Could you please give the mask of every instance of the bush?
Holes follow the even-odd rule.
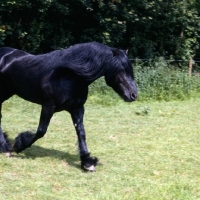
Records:
[[[199,93],[200,85],[200,81],[199,77],[194,75],[190,77],[188,75],[188,71],[175,67],[168,62],[160,58],[154,62],[150,62],[148,67],[142,66],[142,63],[137,63],[135,67],[135,79],[138,86],[139,94],[139,100],[145,101],[150,100],[158,100],[158,101],[162,100],[166,101],[175,100],[183,100],[188,99],[192,97],[196,97]]]
[[[139,94],[138,101],[160,101],[183,100],[194,98],[200,96],[200,77],[194,72],[192,76],[188,76],[188,71],[175,67],[166,61],[162,58],[159,58],[155,61],[151,61],[147,63],[141,62],[137,62],[134,66],[135,81],[137,85]],[[96,103],[106,105],[112,105],[117,103],[121,100],[116,93],[110,88],[106,84],[103,78],[101,78],[95,82],[90,86],[89,101],[91,103]]]

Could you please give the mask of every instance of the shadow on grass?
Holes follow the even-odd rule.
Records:
[[[65,152],[58,150],[52,149],[48,149],[34,144],[29,148],[28,148],[22,152],[18,154],[14,153],[12,153],[12,157],[14,157],[24,159],[35,159],[39,157],[50,157],[55,159],[64,160],[71,166],[76,167],[76,168],[81,169],[81,167],[79,161],[79,155],[77,154],[71,154],[67,152]],[[11,143],[12,145],[14,142],[14,140],[10,139],[9,140]]]

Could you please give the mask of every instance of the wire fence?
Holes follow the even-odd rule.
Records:
[[[156,59],[140,59],[136,58],[134,59],[133,58],[129,59],[131,62],[136,61],[152,61],[150,62],[155,61],[159,61]],[[183,60],[176,60],[164,59],[165,61],[170,62],[188,62],[189,64],[190,59],[189,61]],[[199,60],[193,60],[192,58],[192,62],[195,63],[200,63],[200,58],[197,59]]]
[[[188,60],[175,60],[165,59],[161,60],[157,59],[142,59],[134,58],[136,59],[131,58],[130,60],[133,64],[134,61],[135,63],[139,61],[147,63],[158,62],[158,61],[162,62],[163,61],[173,65],[179,63],[181,63],[182,67],[184,63],[184,66],[188,68],[188,75],[191,76],[194,70],[196,74],[197,73],[200,74],[200,67],[199,62],[200,64],[200,60],[199,58],[193,59],[192,58],[187,61]],[[181,64],[177,64],[179,65]]]

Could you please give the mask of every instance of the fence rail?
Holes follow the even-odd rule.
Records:
[[[132,59],[132,58],[128,60],[133,61],[156,61],[156,59],[136,59],[138,58]],[[182,60],[171,60],[165,59],[166,61],[171,62],[186,62],[188,61]],[[200,63],[200,60],[195,60],[191,59],[193,63]],[[189,59],[188,63],[190,61]]]
[[[191,76],[192,74],[193,65],[196,63],[200,63],[200,60],[193,60],[192,58],[187,61],[183,60],[169,60],[165,59],[165,61],[172,62],[188,62],[188,75]],[[155,59],[142,59],[134,58],[136,59],[131,58],[130,60],[131,62],[136,61],[158,61]]]

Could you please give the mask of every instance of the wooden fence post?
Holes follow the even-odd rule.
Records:
[[[190,77],[192,74],[192,66],[193,62],[192,58],[190,58],[189,63],[188,73]]]

